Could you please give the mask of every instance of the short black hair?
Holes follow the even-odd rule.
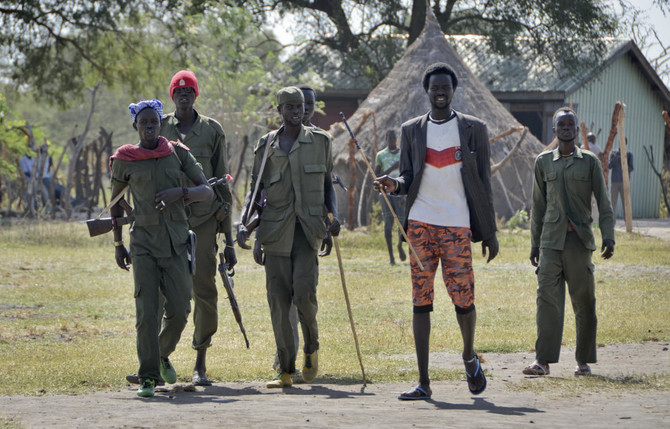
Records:
[[[302,91],[309,91],[307,90],[314,92],[314,93],[316,97],[316,92],[314,88],[309,85],[305,84],[301,84],[297,87]]]
[[[431,75],[440,74],[446,74],[451,76],[454,91],[458,85],[458,80],[457,76],[455,72],[448,64],[444,63],[434,63],[427,67],[424,73],[423,79],[422,81],[423,87],[426,92],[428,91],[429,80]]]
[[[563,112],[572,114],[575,118],[576,121],[578,117],[576,113],[571,107],[565,106],[557,109],[554,114],[552,120],[552,125],[554,125],[556,121],[556,117],[557,117],[559,113]]]

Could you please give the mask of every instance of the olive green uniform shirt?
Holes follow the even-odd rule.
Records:
[[[257,232],[257,239],[261,242],[265,253],[286,256],[291,254],[294,237],[295,223],[299,222],[311,247],[317,250],[326,236],[325,218],[326,214],[324,189],[325,177],[330,178],[332,169],[331,136],[324,131],[303,126],[288,155],[280,149],[278,139],[274,139],[276,132],[268,133],[260,139],[254,150],[255,156],[252,177],[251,190],[255,187],[256,180],[260,180],[259,190],[266,190],[267,204],[261,215],[261,222]],[[269,151],[262,177],[257,177],[268,138],[270,137]]]
[[[149,254],[157,258],[167,258],[174,254],[179,255],[185,250],[188,236],[188,224],[183,199],[168,205],[164,210],[156,210],[155,195],[162,190],[182,186],[182,173],[192,179],[196,179],[202,171],[195,159],[187,150],[175,146],[175,152],[171,155],[160,158],[136,161],[126,161],[116,158],[112,164],[112,187],[129,185],[134,207],[135,220],[130,231],[130,247],[132,255]]]
[[[576,147],[570,156],[562,157],[557,149],[539,154],[535,161],[531,219],[531,246],[548,249],[563,250],[569,221],[586,248],[592,251],[596,250],[593,232],[591,226],[593,220],[591,216],[591,197],[594,196],[599,209],[599,225],[603,240],[608,239],[614,240],[614,218],[612,208],[609,200],[600,162],[594,154]]]
[[[160,134],[171,141],[180,141],[190,149],[191,153],[200,164],[207,180],[213,177],[224,178],[228,172],[225,134],[220,124],[214,119],[196,113],[195,123],[183,139],[181,136],[178,127],[180,121],[173,112],[167,115],[162,119]],[[222,204],[228,204],[228,214],[232,205],[232,196],[229,185],[224,188],[223,201],[216,198],[207,201],[195,202],[187,206],[190,227],[195,227],[203,223],[217,212]],[[232,224],[230,215],[217,220],[223,223],[219,228],[219,232],[228,233],[232,232]]]

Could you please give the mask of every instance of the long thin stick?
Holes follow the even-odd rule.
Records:
[[[396,224],[408,245],[411,252],[414,256],[421,270],[423,271],[424,267],[419,257],[406,234],[406,233],[395,212],[385,192],[381,192],[382,195],[389,209],[392,214]],[[356,138],[348,124],[344,115],[341,111],[340,116],[344,123],[357,149],[361,155],[366,165],[372,176],[373,180],[377,181],[377,177],[366,156],[358,143]]]
[[[359,345],[354,322],[347,289],[346,284],[343,266],[339,244],[337,235],[332,237],[333,240],[339,267],[341,281],[349,318],[354,340],[358,358],[360,365],[362,373],[363,381],[363,385],[366,386],[366,378],[364,369]],[[329,214],[329,217],[332,217],[332,214]]]

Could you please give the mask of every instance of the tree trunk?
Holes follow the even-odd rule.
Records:
[[[76,141],[74,141],[73,153],[68,166],[68,173],[64,193],[66,197],[64,201],[65,203],[65,211],[67,220],[71,219],[72,213],[72,208],[70,202],[69,196],[73,187],[75,168],[77,165],[82,149],[85,145],[85,141],[90,125],[93,114],[95,110],[96,96],[98,90],[102,82],[98,82],[91,91],[91,103],[84,129]]]

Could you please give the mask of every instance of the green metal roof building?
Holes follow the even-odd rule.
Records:
[[[611,125],[612,114],[616,101],[622,101],[625,105],[625,133],[628,140],[628,150],[633,153],[635,169],[631,175],[631,197],[633,218],[658,218],[661,198],[660,184],[649,163],[643,147],[653,150],[655,166],[659,172],[662,168],[664,149],[670,143],[661,114],[662,110],[670,110],[670,92],[634,42],[611,40],[608,54],[603,62],[592,70],[580,76],[564,77],[549,64],[542,63],[535,58],[526,58],[522,56],[504,57],[491,53],[483,36],[447,36],[454,47],[475,74],[510,111],[522,123],[541,141],[547,144],[553,139],[552,116],[556,108],[571,104],[586,127],[596,133],[601,130],[597,143],[603,150]],[[612,150],[618,149],[618,135]],[[620,204],[617,213],[622,217],[622,209]]]

